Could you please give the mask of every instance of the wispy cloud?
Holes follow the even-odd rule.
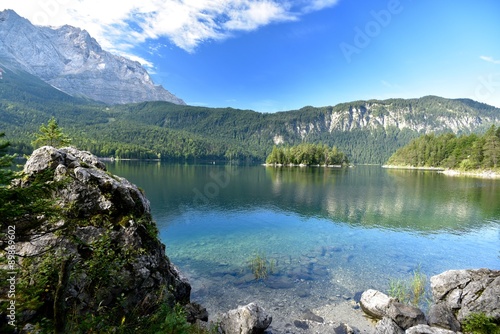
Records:
[[[338,0],[316,0],[310,1],[311,0],[307,1],[307,4],[303,9],[304,12],[312,12],[324,9],[332,6],[338,3],[340,1]]]
[[[65,24],[73,25],[87,30],[104,48],[121,54],[128,53],[138,44],[163,37],[168,38],[172,43],[188,52],[194,52],[198,46],[208,41],[224,40],[242,31],[252,31],[269,24],[299,20],[302,15],[336,5],[338,0],[178,0],[122,0],[118,3],[110,1],[94,0],[61,0],[49,2],[41,1],[33,2],[14,0],[1,0],[0,9],[12,8],[35,24],[57,26]]]
[[[488,62],[495,64],[500,64],[500,60],[497,60],[492,57],[488,56],[480,56],[480,60],[481,59]]]

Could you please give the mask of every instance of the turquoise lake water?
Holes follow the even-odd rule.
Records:
[[[336,298],[352,299],[365,289],[374,288],[385,291],[391,279],[408,277],[417,267],[428,277],[450,269],[486,267],[500,270],[500,180],[448,177],[435,172],[387,170],[377,166],[362,166],[346,169],[322,168],[277,168],[258,166],[181,165],[150,162],[114,162],[107,165],[112,173],[125,177],[145,190],[169,257],[189,278],[193,286],[192,299],[210,306],[214,311],[226,310],[252,298],[262,299],[271,298],[287,300],[290,307],[317,307]],[[263,256],[272,264],[273,272],[266,280],[255,280],[250,269],[250,260],[257,255]]]

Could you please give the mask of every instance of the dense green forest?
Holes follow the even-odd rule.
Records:
[[[440,119],[464,116],[482,121],[474,125],[474,131],[480,133],[500,117],[498,108],[465,99],[452,100],[431,96],[415,99],[402,99],[359,101],[317,108],[308,106],[300,109],[269,114],[230,108],[214,108],[177,105],[166,102],[150,102],[122,105],[107,105],[70,96],[48,85],[39,79],[26,73],[6,68],[0,83],[0,131],[4,132],[11,143],[11,152],[30,154],[33,148],[31,144],[39,127],[53,117],[72,139],[72,145],[103,157],[191,161],[214,160],[262,163],[278,143],[293,146],[305,143],[313,144],[320,143],[336,147],[347,155],[352,163],[383,163],[399,148],[431,129],[436,129],[436,133],[450,130],[441,126]],[[381,124],[381,118],[397,111],[403,114],[401,122],[409,123],[413,128],[399,126],[395,124]],[[335,128],[330,126],[334,117],[342,117]],[[354,111],[359,118],[352,124]],[[468,134],[469,128],[457,132]]]
[[[292,164],[296,165],[300,164],[305,165],[344,165],[349,163],[346,155],[335,146],[331,148],[323,144],[311,144],[305,143],[290,147],[280,147],[274,146],[272,151],[266,159],[266,164]]]
[[[458,136],[451,133],[443,134],[438,136],[434,135],[424,135],[414,140],[404,147],[395,152],[390,158],[387,163],[389,165],[423,167],[440,167],[450,169],[470,170],[479,169],[495,169],[499,167],[500,161],[500,127],[496,128],[493,124],[484,135],[478,135],[474,134]]]

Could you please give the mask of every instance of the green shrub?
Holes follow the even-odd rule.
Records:
[[[495,319],[486,315],[485,313],[473,313],[466,318],[462,325],[464,333],[481,334],[500,334],[500,328],[499,324],[495,323]]]

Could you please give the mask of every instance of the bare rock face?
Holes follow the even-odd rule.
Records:
[[[228,334],[258,334],[263,333],[268,328],[272,321],[272,317],[266,313],[266,311],[255,303],[251,303],[245,306],[241,306],[222,315],[220,326],[223,333]]]
[[[189,303],[191,286],[165,254],[165,246],[158,240],[156,225],[151,217],[149,202],[142,191],[125,179],[108,173],[103,163],[90,153],[71,148],[57,148],[46,146],[34,151],[23,169],[27,176],[21,181],[19,187],[30,183],[32,176],[41,173],[48,173],[52,182],[56,185],[53,194],[56,206],[60,207],[61,213],[57,221],[44,221],[27,233],[29,239],[20,241],[16,245],[16,253],[23,262],[23,272],[19,277],[21,282],[24,278],[29,289],[48,288],[34,307],[21,314],[21,319],[28,323],[31,319],[64,317],[69,314],[76,318],[99,314],[100,310],[112,310],[117,316],[129,314],[131,309],[138,314],[151,314],[160,304]],[[37,287],[41,282],[48,282],[48,287]]]
[[[458,321],[461,322],[468,316],[473,313],[484,313],[488,316],[500,321],[500,271],[487,269],[478,269],[476,270],[451,270],[435,276],[431,277],[431,288],[435,304],[440,305],[455,314]]]

